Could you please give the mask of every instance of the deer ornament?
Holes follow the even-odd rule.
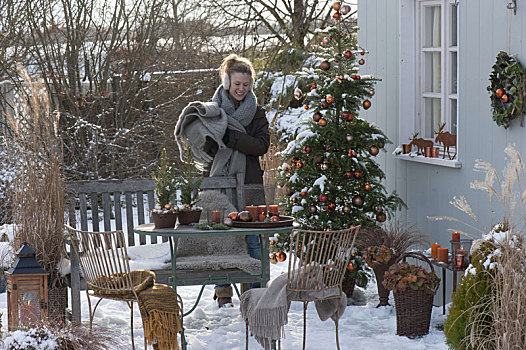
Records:
[[[422,138],[415,138],[417,137],[419,133],[417,132],[415,133],[414,133],[411,139],[410,145],[412,146],[416,146],[417,148],[417,154],[421,154],[425,153],[423,151],[425,147],[433,147],[433,141],[429,140],[426,140]]]
[[[436,143],[440,143],[444,146],[443,153],[443,158],[444,160],[445,156],[447,150],[448,158],[451,160],[455,158],[457,153],[456,148],[457,139],[455,134],[451,134],[451,133],[447,131],[445,133],[443,130],[445,126],[445,122],[439,126],[439,131],[437,132],[435,131],[436,136],[435,141]],[[455,154],[451,157],[449,149],[450,145],[455,147]]]

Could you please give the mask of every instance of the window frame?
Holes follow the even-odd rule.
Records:
[[[460,73],[459,64],[459,20],[460,8],[457,0],[402,0],[400,11],[400,57],[399,128],[399,137],[400,143],[409,143],[413,133],[418,132],[420,137],[434,141],[435,137],[434,131],[438,129],[437,125],[446,122],[445,130],[457,134],[457,157],[453,160],[448,160],[446,154],[446,163],[441,157],[438,165],[460,167],[458,145],[459,77]],[[440,6],[440,46],[433,48],[425,47],[424,42],[424,9],[431,6]],[[440,92],[434,92],[424,91],[425,67],[424,57],[426,52],[440,52]],[[424,104],[426,98],[440,98],[440,122],[433,125],[431,131],[428,124],[428,134],[425,133],[426,121]],[[417,161],[437,164],[434,158],[425,158]],[[414,156],[400,155],[400,159],[424,158],[420,156]],[[454,33],[452,23],[453,19],[456,27],[456,46],[452,36]],[[456,67],[452,66],[456,57]],[[452,89],[456,86],[456,92]]]

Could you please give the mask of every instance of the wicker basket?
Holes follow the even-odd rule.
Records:
[[[411,338],[420,337],[429,333],[429,329],[433,302],[434,294],[429,294],[422,290],[413,290],[409,288],[403,292],[397,291],[394,292],[394,296],[396,312],[397,326],[397,335],[404,336]],[[404,260],[408,257],[415,258],[427,262],[429,265],[432,272],[433,267],[430,261],[422,254],[415,252],[410,252],[402,255],[397,261]]]

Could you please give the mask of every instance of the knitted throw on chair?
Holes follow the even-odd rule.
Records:
[[[177,299],[178,295],[171,287],[163,284],[155,283],[150,287],[142,291],[138,294],[140,311],[144,326],[144,334],[147,340],[150,345],[156,342],[156,349],[161,350],[179,350],[177,336],[182,330],[180,305]]]

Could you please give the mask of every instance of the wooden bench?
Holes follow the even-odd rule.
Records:
[[[166,236],[162,239],[152,235],[148,241],[145,236],[134,234],[133,227],[151,221],[148,213],[155,205],[154,191],[155,183],[150,179],[131,179],[129,180],[81,181],[68,183],[68,218],[70,226],[77,227],[81,230],[98,232],[102,231],[123,230],[125,235],[128,246],[155,244],[167,241]],[[234,206],[239,209],[245,207],[243,190],[244,178],[243,173],[237,176],[205,178],[200,186],[200,190],[219,190],[225,193]],[[71,268],[71,284],[72,320],[75,324],[80,322],[80,293],[81,287],[79,262],[73,250],[70,254]],[[196,271],[196,276],[195,284],[199,284],[202,279],[200,275],[205,274],[213,279],[215,275],[223,275],[223,271]],[[170,275],[169,271],[156,271],[159,275],[160,280]],[[235,273],[231,273],[232,282],[239,283],[248,281],[235,279]],[[124,207],[125,218],[122,214],[122,210],[115,209]],[[268,272],[270,266],[262,266]],[[193,285],[187,282],[183,285]],[[135,216],[138,221],[133,221]]]

